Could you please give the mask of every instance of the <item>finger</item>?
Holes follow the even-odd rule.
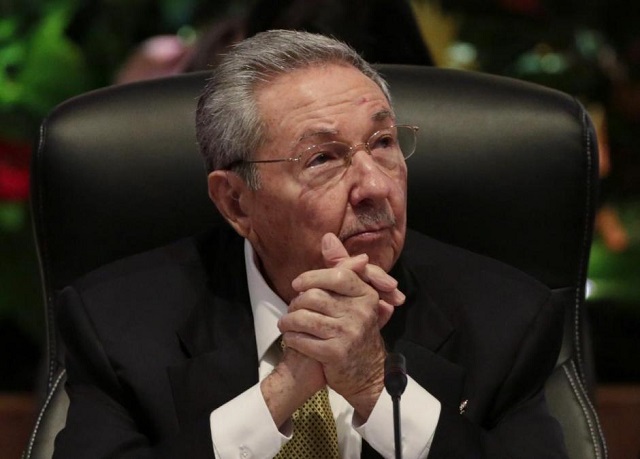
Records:
[[[369,258],[367,254],[360,254],[353,257],[348,257],[343,259],[337,263],[332,267],[339,268],[349,269],[355,272],[364,274],[368,265]],[[363,278],[364,282],[368,282],[368,280]]]
[[[406,298],[404,294],[397,288],[398,282],[381,268],[377,266],[368,263],[363,266],[354,259],[358,257],[342,260],[336,267],[351,269],[358,274],[361,279],[372,286],[379,293],[380,297],[384,299],[388,302],[396,306],[403,304]]]
[[[326,233],[322,239],[322,253],[327,267],[340,267],[351,269],[359,274],[364,281],[370,284],[377,290],[381,292],[395,292],[388,299],[393,303],[402,304],[404,298],[397,289],[398,282],[391,276],[378,266],[367,263],[362,263],[361,257],[366,256],[368,261],[368,257],[365,253],[354,257],[350,257],[345,247],[336,235],[332,233]]]
[[[333,340],[321,339],[315,336],[309,334],[298,332],[288,332],[283,335],[283,342],[285,342],[285,352],[295,351],[303,356],[314,360],[321,363],[326,363],[329,359],[333,348],[339,347],[339,345],[334,343]]]
[[[376,290],[390,292],[397,288],[398,283],[394,278],[381,268],[379,266],[368,263],[361,272],[357,271],[366,282],[371,284]]]
[[[340,336],[339,325],[335,318],[333,321],[337,328],[329,326],[318,327],[308,324],[303,324],[306,318],[301,320],[302,315],[297,313],[290,313],[282,317],[278,323],[278,327],[282,334],[282,340],[284,344],[285,353],[291,350],[298,352],[303,355],[317,361],[324,363],[330,360],[330,356],[336,353],[336,349],[344,348],[344,336]],[[325,321],[328,325],[331,321]]]
[[[340,240],[334,233],[327,233],[322,237],[321,244],[321,250],[327,268],[336,266],[341,261],[350,256]]]
[[[305,309],[302,309],[297,311],[283,315],[278,322],[278,328],[283,335],[290,333],[296,333],[311,336],[317,339],[325,340],[333,338],[337,336],[339,332],[339,324],[336,319],[313,312]],[[289,344],[289,340],[284,340],[285,344]]]
[[[308,310],[321,315],[336,317],[340,316],[339,309],[336,305],[337,301],[341,296],[326,290],[317,288],[311,288],[298,294],[290,303],[288,307],[288,311],[289,313],[300,310]]]
[[[355,271],[343,268],[330,268],[304,272],[292,281],[292,286],[295,291],[300,292],[304,292],[312,288],[326,290],[341,295],[349,297],[356,297],[371,294],[374,290],[371,286],[363,281]]]
[[[405,294],[398,290],[399,289],[395,289],[391,292],[378,292],[380,299],[385,301],[389,303],[393,306],[400,306],[405,303],[406,298]]]
[[[378,307],[378,329],[382,329],[390,319],[394,312],[395,306],[381,299],[380,299]]]

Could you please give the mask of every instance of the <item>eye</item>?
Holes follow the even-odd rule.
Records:
[[[304,168],[312,168],[343,163],[345,154],[348,151],[348,147],[337,142],[315,146],[308,149],[303,155],[303,162]]]
[[[372,149],[387,149],[396,147],[397,143],[396,137],[390,133],[386,132],[387,133],[382,133],[375,137],[372,141],[370,147]]]

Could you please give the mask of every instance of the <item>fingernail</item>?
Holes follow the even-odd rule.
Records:
[[[406,295],[401,292],[400,290],[396,289],[394,292],[394,297],[395,297],[397,301],[397,305],[400,305],[404,303],[406,299]]]
[[[387,274],[383,277],[380,280],[384,287],[389,288],[389,289],[397,287],[398,284],[396,279],[395,279],[391,276]],[[397,288],[396,291],[398,291]]]

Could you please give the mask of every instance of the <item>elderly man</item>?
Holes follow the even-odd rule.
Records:
[[[397,121],[384,80],[347,45],[322,36],[292,31],[270,31],[241,42],[220,62],[198,103],[197,138],[208,169],[209,195],[229,225],[111,265],[81,279],[62,293],[59,320],[67,347],[69,409],[67,425],[56,440],[56,457],[394,457],[392,401],[384,389],[384,362],[388,350],[406,354],[409,379],[402,406],[403,457],[565,458],[561,429],[546,408],[542,387],[555,362],[560,345],[562,313],[551,306],[549,291],[529,277],[499,263],[435,241],[406,229],[407,159],[415,150],[417,128]]]

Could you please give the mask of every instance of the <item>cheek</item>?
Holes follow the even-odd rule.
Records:
[[[256,193],[251,212],[252,226],[259,239],[264,240],[270,240],[287,231],[287,213],[282,210],[286,209],[292,205],[287,198],[286,187],[282,187],[279,191],[263,185],[262,189]]]
[[[407,189],[407,185],[406,168],[401,176],[394,180],[394,186],[389,198],[392,208],[399,223],[406,221],[406,211]]]
[[[392,234],[392,261],[391,265],[393,265],[399,256],[404,244],[406,232],[406,225],[407,217],[406,204],[407,192],[406,171],[405,175],[400,179],[396,181],[396,188],[390,199],[392,210],[396,218],[396,225]]]
[[[298,205],[301,218],[300,224],[305,227],[314,232],[321,233],[321,236],[328,232],[338,233],[343,221],[347,206],[347,194],[345,190],[335,186],[330,188],[311,190],[306,191],[300,194]]]
[[[254,221],[256,225],[255,229],[260,239],[271,246],[281,253],[292,251],[305,257],[316,258],[316,252],[319,256],[322,236],[328,232],[338,233],[344,218],[346,198],[337,189],[319,190],[292,190],[285,187],[281,187],[272,191],[260,201]]]

